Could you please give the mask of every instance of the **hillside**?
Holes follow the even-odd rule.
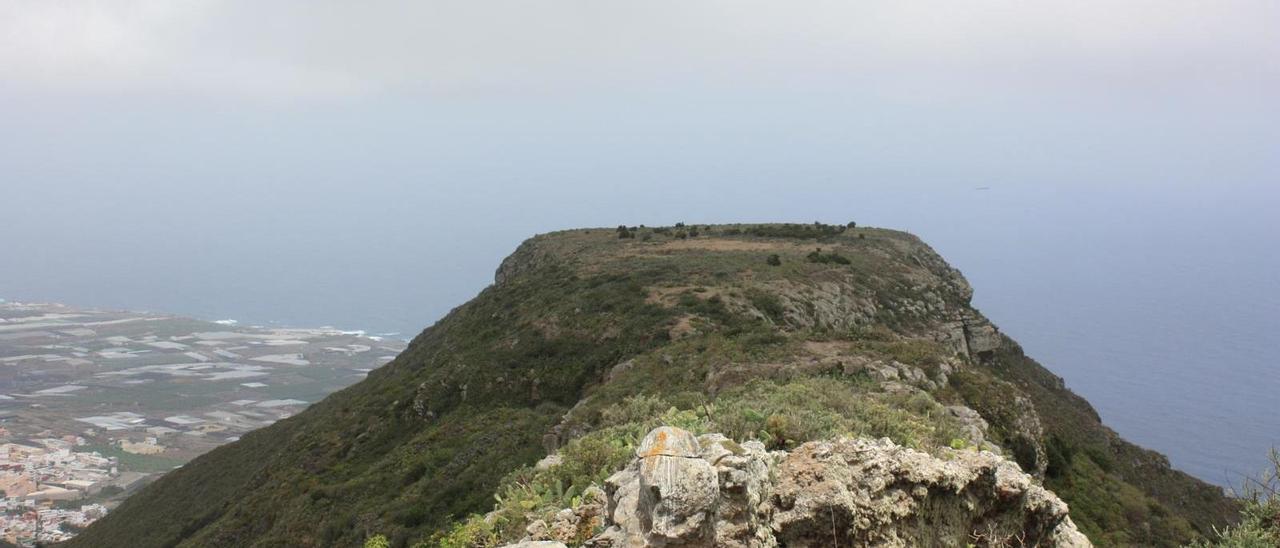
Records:
[[[206,454],[150,485],[67,545],[72,546],[356,546],[370,535],[385,534],[395,546],[520,539],[537,513],[563,507],[627,463],[646,432],[664,423],[698,433],[719,432],[737,442],[756,440],[771,450],[796,450],[806,442],[843,436],[877,438],[932,454],[987,449],[1004,454],[1068,504],[1074,524],[1097,545],[1176,545],[1226,522],[1236,508],[1217,488],[1171,469],[1163,456],[1129,444],[1101,423],[1096,412],[970,306],[971,289],[963,277],[916,237],[898,231],[820,225],[724,225],[720,226],[571,230],[526,240],[497,270],[496,283],[416,337],[398,359],[301,413]],[[537,469],[531,465],[556,451],[564,464]]]

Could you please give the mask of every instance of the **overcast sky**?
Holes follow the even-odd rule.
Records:
[[[1154,234],[1180,219],[1195,218],[1253,235],[1269,231],[1280,137],[1280,3],[1215,1],[911,2],[605,1],[405,2],[166,0],[0,0],[0,296],[291,321],[406,328],[425,325],[487,283],[496,262],[528,234],[562,227],[695,221],[852,219],[919,232],[956,263],[980,275],[987,259],[1042,245],[1027,236],[1049,224],[1094,218],[1097,226]]]
[[[497,100],[639,92],[826,90],[837,94],[871,86],[884,95],[910,94],[935,96],[943,85],[947,95],[1052,93],[1056,96],[1215,95],[1261,99],[1276,86],[1280,5],[1266,1],[868,2],[654,1],[358,2],[321,1],[237,2],[221,0],[7,0],[0,5],[0,59],[6,85],[16,92],[230,101],[278,101],[291,104],[406,96],[439,101],[481,97]]]

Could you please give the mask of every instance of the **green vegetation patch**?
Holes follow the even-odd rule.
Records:
[[[788,382],[755,381],[700,403],[676,403],[654,395],[631,396],[602,410],[599,429],[572,441],[560,450],[561,463],[541,470],[526,465],[505,477],[498,488],[492,513],[467,516],[416,546],[494,547],[519,539],[533,519],[549,520],[559,509],[576,507],[587,488],[599,485],[633,458],[635,448],[647,432],[661,425],[677,426],[697,434],[720,432],[736,441],[759,440],[772,449],[791,449],[804,442],[839,437],[887,437],[902,445],[928,450],[949,445],[960,432],[938,403],[926,394],[903,396],[875,393],[865,381],[845,378],[807,377]],[[581,531],[579,543],[601,531],[592,529]]]
[[[79,450],[86,452],[96,451],[105,457],[114,457],[118,459],[118,465],[121,470],[146,473],[159,472],[167,472],[184,464],[185,459],[170,457],[166,457],[162,455],[145,455],[128,452],[115,445],[88,445]]]

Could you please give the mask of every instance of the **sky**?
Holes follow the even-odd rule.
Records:
[[[1280,240],[1280,3],[1272,1],[663,1],[460,1],[0,0],[0,297],[309,326],[329,325],[411,335],[487,286],[500,259],[531,234],[569,227],[763,221],[855,222],[915,231],[968,275],[979,307],[1094,402],[1124,434],[1169,451],[1189,432],[1126,419],[1156,410],[1176,420],[1197,408],[1163,409],[1164,402],[1191,402],[1212,378],[1231,379],[1219,400],[1254,405],[1221,411],[1227,417],[1253,413],[1280,387],[1271,362],[1280,306],[1274,298]],[[1156,370],[1173,361],[1203,373],[1129,399]],[[1172,454],[1176,465],[1198,466],[1203,478],[1222,455]],[[1213,374],[1239,361],[1272,384]],[[1258,434],[1238,454],[1280,442]],[[1252,423],[1258,432],[1275,432],[1276,424]]]
[[[173,0],[0,0],[0,243],[0,295],[83,300],[117,307],[178,307],[191,314],[237,314],[227,295],[249,295],[261,308],[289,321],[404,327],[428,323],[481,287],[496,261],[531,233],[566,227],[692,221],[857,219],[920,232],[930,230],[938,210],[919,220],[917,202],[984,185],[1039,201],[1120,200],[1160,193],[1175,201],[1236,200],[1246,209],[1274,206],[1280,91],[1280,5],[1274,2],[1092,1],[1036,2],[770,2],[744,1],[388,2]],[[362,301],[370,311],[402,306],[395,318],[349,312]]]

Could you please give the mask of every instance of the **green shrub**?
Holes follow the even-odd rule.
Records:
[[[812,263],[827,264],[832,263],[846,265],[851,264],[851,261],[837,252],[823,253],[820,248],[806,255],[806,259]]]
[[[1240,522],[1235,526],[1216,531],[1217,539],[1199,541],[1189,545],[1195,548],[1273,548],[1280,545],[1280,453],[1274,448],[1270,453],[1271,469],[1260,477],[1247,479],[1242,489],[1242,498],[1246,502],[1240,516]]]
[[[808,377],[784,383],[760,380],[721,393],[711,405],[712,429],[737,440],[759,439],[772,448],[789,448],[804,442],[841,436],[889,437],[899,444],[914,447],[935,447],[944,445],[957,436],[958,429],[951,424],[939,404],[932,402],[921,412],[909,411],[903,403],[885,399],[881,396],[867,391],[861,383],[855,380],[820,377]]]
[[[1063,439],[1056,435],[1051,435],[1045,445],[1047,456],[1047,464],[1045,473],[1048,477],[1055,478],[1061,478],[1070,470],[1076,449]]]
[[[433,538],[430,543],[426,542],[417,543],[414,548],[491,548],[501,545],[500,537],[491,524],[486,521],[482,516],[474,515],[464,521],[457,523],[444,533]]]
[[[770,254],[766,260],[766,264],[773,266],[781,266],[782,262],[778,254]]]
[[[832,238],[842,233],[847,229],[843,226],[822,224],[816,222],[812,225],[791,224],[771,225],[761,225],[753,226],[743,230],[743,233],[759,237],[805,239],[827,239]]]
[[[587,436],[571,441],[559,453],[562,458],[561,464],[551,468],[550,473],[554,481],[560,482],[567,486],[575,486],[583,489],[593,483],[600,482],[627,463],[632,455],[632,448],[626,439],[613,438],[607,435]]]
[[[746,296],[749,302],[759,311],[776,324],[781,324],[785,318],[785,310],[779,298],[773,294],[756,288],[752,288],[746,291]]]

